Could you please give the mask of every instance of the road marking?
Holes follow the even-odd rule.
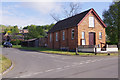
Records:
[[[18,77],[12,77],[15,78],[20,78]]]
[[[89,62],[84,62],[87,63],[91,63]]]
[[[44,72],[35,72],[37,73],[32,73],[35,74],[39,74]]]
[[[101,61],[103,59],[100,59],[96,61]]]
[[[90,61],[92,60],[88,60],[86,61]]]
[[[25,77],[31,76],[33,74],[27,74],[29,75],[24,75],[20,76],[20,78]]]
[[[80,63],[78,64],[82,64],[84,63]]]
[[[53,69],[49,69],[51,70],[47,70],[44,72],[49,72],[55,70]]]
[[[71,66],[69,66],[64,66],[64,68],[67,68]]]
[[[59,69],[63,69],[61,68],[56,68]]]
[[[75,66],[77,65],[73,65],[71,66]]]

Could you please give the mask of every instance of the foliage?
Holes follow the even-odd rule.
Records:
[[[28,26],[28,28],[29,34],[28,32],[27,37],[28,39],[37,38],[44,37],[45,35],[45,33],[43,29],[42,28],[42,27],[34,25],[32,25]]]
[[[14,40],[13,40],[10,42],[14,45],[20,45],[21,41],[22,40],[16,39]]]
[[[17,25],[15,26],[9,26],[1,25],[2,31],[3,31],[7,33],[12,34],[19,33],[19,30]]]
[[[53,24],[50,25],[46,25],[42,26],[31,25],[26,27],[24,27],[24,29],[28,29],[28,33],[29,32],[25,37],[25,39],[39,38],[47,36],[48,29],[49,30],[55,25]]]
[[[119,23],[118,20],[120,20],[119,14],[118,13],[120,12],[118,12],[120,8],[119,7],[118,2],[114,2],[110,5],[108,10],[103,12],[103,20],[104,22],[107,26],[106,31],[107,37],[111,44],[119,43],[118,42],[118,38],[119,40],[118,35],[119,33],[120,35],[120,29],[118,29],[120,25],[117,24]]]
[[[49,24],[51,25],[41,25],[43,26],[32,25],[24,27],[23,29],[28,29],[28,31],[29,33],[24,34],[24,39],[30,39],[35,38],[39,38],[47,36],[47,32],[55,25],[53,24]],[[0,27],[2,31],[3,31],[13,36],[12,38],[14,39],[18,39],[17,38],[15,33],[19,33],[19,30],[17,25],[15,26],[10,26],[0,25],[3,27]],[[16,44],[16,42],[12,41],[13,44]],[[16,35],[20,35],[22,34],[18,34]],[[19,43],[18,42],[18,44],[19,44]]]

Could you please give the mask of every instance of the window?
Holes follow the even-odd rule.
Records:
[[[56,41],[58,41],[58,33],[56,33]]]
[[[52,40],[52,34],[50,32],[50,43]]]
[[[94,17],[92,16],[90,17],[89,18],[89,27],[94,27]]]
[[[71,38],[74,39],[74,29],[72,29]]]
[[[99,39],[102,39],[102,32],[99,32]]]
[[[85,32],[82,32],[82,39],[85,39]]]
[[[98,44],[98,48],[100,48],[100,44]]]
[[[65,40],[65,31],[63,31],[63,40]]]
[[[86,45],[86,42],[84,38],[82,41],[82,45]]]

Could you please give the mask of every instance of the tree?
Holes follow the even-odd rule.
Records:
[[[66,18],[73,16],[79,13],[80,13],[81,7],[80,8],[80,3],[78,3],[70,2],[69,4],[68,2],[68,7],[64,6],[63,7],[63,16]],[[53,13],[50,14],[51,16],[55,21],[59,21],[60,19],[60,18],[57,14]]]
[[[44,30],[43,30],[41,26],[31,25],[26,27],[29,27],[27,28],[29,32],[27,36],[27,39],[38,38],[40,38],[46,36],[46,34]]]
[[[19,33],[19,30],[17,25],[15,26],[13,26],[13,32],[11,33]]]
[[[3,29],[4,27],[4,32],[7,32],[5,33],[10,32],[10,34],[20,33],[19,32],[19,30],[17,25],[15,26],[7,26],[9,27],[5,26],[2,26]]]
[[[120,13],[120,1],[118,2],[114,2],[110,5],[108,10],[103,12],[103,20],[106,25],[107,25],[106,32],[107,35],[109,40],[112,44],[118,43],[119,49],[120,47],[120,15],[119,17]]]

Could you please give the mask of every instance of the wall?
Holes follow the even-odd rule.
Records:
[[[96,36],[96,45],[100,44],[100,42],[105,43],[106,43],[105,33],[106,35],[105,30],[105,29],[101,23],[99,21],[93,14],[94,13],[90,13],[90,15],[89,13],[87,17],[84,17],[86,18],[82,21],[84,22],[81,22],[78,26],[78,45],[81,45],[81,41],[80,41],[82,38],[82,31],[86,32],[85,33],[86,45],[89,45],[89,32],[95,32],[96,34],[95,38]],[[89,28],[89,16],[94,16],[94,28]],[[99,39],[99,32],[102,32],[102,39]]]
[[[78,35],[77,27],[74,27],[70,28],[58,31],[50,33],[53,35],[52,36],[52,40],[50,43],[50,34],[49,32],[48,35],[48,48],[60,49],[61,48],[68,48],[69,46],[69,49],[75,49],[77,45],[77,33]],[[74,30],[74,39],[71,39],[71,32],[73,28]],[[62,36],[63,32],[64,30],[65,32],[65,40],[63,40],[63,34]],[[58,41],[56,41],[56,33],[58,33]]]
[[[58,41],[56,41],[56,32],[51,33],[52,35],[52,40],[50,43],[50,32],[48,35],[48,46],[49,48],[60,49],[62,47],[69,47],[69,49],[74,49],[78,46],[76,45],[81,45],[82,33],[83,30],[85,33],[86,45],[89,45],[89,32],[94,32],[96,33],[95,38],[96,36],[96,45],[100,44],[102,41],[102,43],[106,43],[105,33],[106,35],[105,30],[105,29],[101,23],[99,21],[93,14],[94,13],[90,13],[86,18],[85,16],[85,20],[84,18],[83,22],[81,22],[78,26],[78,27],[73,26],[72,28],[64,29],[65,33],[65,40],[62,40],[62,34],[63,30],[57,31],[58,35]],[[94,16],[95,27],[93,28],[89,28],[89,16]],[[71,38],[71,30],[74,29],[75,29],[75,35],[73,41]],[[102,39],[99,39],[99,32],[102,32]]]

